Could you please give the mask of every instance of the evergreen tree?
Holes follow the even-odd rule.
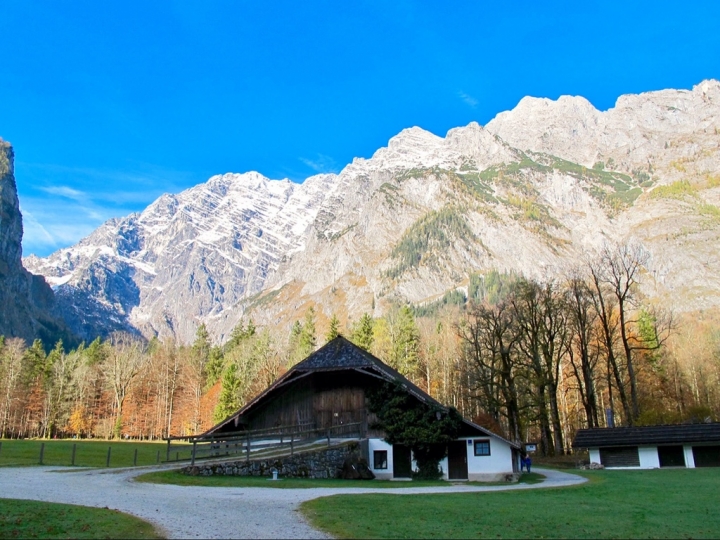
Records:
[[[303,323],[296,320],[291,329],[288,351],[288,365],[292,366],[311,354],[315,349],[317,340],[316,336],[315,319],[315,309],[311,306],[306,312]]]
[[[300,357],[304,358],[313,352],[315,349],[317,341],[316,335],[315,316],[315,309],[311,306],[306,313],[304,322],[302,326],[302,331],[299,337],[299,343]]]
[[[207,363],[211,346],[209,333],[204,322],[198,328],[196,332],[196,338],[192,346],[193,352],[197,360],[203,365]]]
[[[83,350],[83,355],[88,366],[93,366],[103,362],[107,354],[105,347],[100,337],[97,337],[93,342]]]
[[[416,371],[419,360],[419,351],[420,333],[411,309],[406,305],[401,308],[391,322],[391,328],[392,346],[390,364],[394,367],[402,374],[406,376],[410,376]]]
[[[331,341],[336,338],[339,334],[339,328],[340,322],[335,313],[333,313],[330,321],[330,325],[327,333],[325,337],[326,343]]]
[[[350,339],[357,346],[369,352],[373,344],[373,336],[374,322],[372,317],[368,313],[364,313],[358,323],[353,326]]]
[[[209,351],[208,360],[206,367],[206,371],[207,377],[205,385],[208,388],[214,385],[222,375],[225,363],[225,359],[222,348],[214,345]]]
[[[246,327],[242,318],[234,328],[228,341],[225,346],[226,351],[236,347],[246,340],[254,336],[256,332],[256,328],[252,319],[249,320]]]
[[[240,406],[240,401],[239,390],[241,385],[241,381],[237,372],[237,365],[234,363],[230,363],[223,373],[222,380],[222,388],[218,403],[213,414],[213,419],[215,423],[220,422],[238,410]]]
[[[47,371],[46,360],[46,356],[43,344],[41,340],[35,339],[30,347],[25,351],[24,366],[24,377],[23,378],[26,384],[30,384],[40,375],[45,375]]]

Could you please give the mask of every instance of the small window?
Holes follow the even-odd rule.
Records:
[[[373,468],[377,470],[378,469],[388,469],[387,460],[387,450],[375,450],[373,456]]]
[[[490,440],[474,440],[474,456],[490,456]]]

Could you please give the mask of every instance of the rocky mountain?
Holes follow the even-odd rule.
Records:
[[[261,291],[281,260],[304,248],[306,229],[316,216],[322,200],[334,191],[333,175],[318,175],[299,185],[288,181],[271,181],[256,172],[244,174],[229,174],[213,177],[207,182],[177,195],[163,195],[141,213],[109,221],[75,246],[60,250],[46,259],[28,257],[25,262],[32,269],[43,274],[54,288],[68,323],[85,339],[116,330],[134,331],[147,335],[175,335],[182,338],[192,337],[201,321],[213,321],[244,298]]]
[[[222,341],[244,313],[261,323],[287,326],[313,304],[322,318],[336,312],[342,319],[356,319],[366,310],[378,315],[397,302],[427,303],[454,289],[466,287],[470,272],[482,274],[492,269],[513,270],[536,277],[553,277],[582,260],[583,255],[609,241],[641,241],[651,255],[644,286],[648,295],[680,311],[720,306],[719,237],[720,227],[720,82],[707,80],[689,91],[670,90],[620,97],[613,109],[601,113],[582,97],[562,97],[556,101],[524,97],[514,110],[501,113],[483,128],[475,122],[439,137],[419,128],[405,129],[369,159],[356,159],[337,175],[313,176],[301,184],[267,179],[256,173],[221,175],[176,196],[164,195],[140,214],[108,222],[76,246],[58,251],[46,259],[28,258],[25,266],[46,277],[73,329],[87,338],[119,328],[190,341],[201,321]]]
[[[14,173],[14,153],[10,144],[0,139],[0,307],[0,335],[7,337],[20,337],[30,342],[37,337],[52,345],[57,339],[73,342],[73,338],[61,318],[57,317],[54,294],[42,277],[29,273],[23,266],[21,260],[21,245],[23,229]]]

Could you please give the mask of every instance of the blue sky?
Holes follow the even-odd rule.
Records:
[[[518,2],[290,1],[121,2],[4,0],[0,14],[3,48],[0,76],[0,136],[13,144],[16,156],[16,175],[25,224],[24,253],[44,255],[80,240],[106,219],[141,210],[163,192],[178,192],[219,173],[256,170],[269,177],[300,181],[317,172],[338,171],[355,156],[368,157],[401,129],[416,125],[440,135],[471,120],[485,124],[499,112],[513,108],[524,95],[555,98],[563,94],[582,95],[602,110],[613,106],[618,95],[667,88],[689,88],[706,78],[720,78],[720,1]]]

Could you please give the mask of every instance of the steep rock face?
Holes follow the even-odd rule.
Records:
[[[679,178],[683,172],[673,165],[692,163],[693,169],[717,171],[720,160],[718,153],[709,150],[717,147],[720,124],[720,81],[707,80],[695,86],[691,91],[672,89],[618,97],[615,107],[603,112],[597,111],[585,98],[564,96],[555,101],[544,98],[523,98],[515,109],[501,113],[486,125],[486,129],[517,148],[556,155],[588,167],[598,162],[611,163],[615,169],[624,171],[643,170],[652,176],[662,174],[665,180]]]
[[[304,247],[304,232],[315,217],[320,201],[333,193],[333,175],[317,175],[300,186],[289,181],[272,181],[257,173],[217,175],[205,183],[177,195],[164,195],[139,214],[109,221],[75,246],[60,250],[44,260],[29,256],[25,264],[48,278],[73,329],[86,339],[115,330],[135,331],[146,335],[173,336],[183,340],[190,340],[201,321],[211,321],[241,299],[261,291],[269,274],[273,272],[281,259]]]
[[[515,110],[500,114],[484,128],[474,123],[439,137],[417,127],[404,130],[368,159],[356,159],[337,175],[318,175],[300,184],[269,180],[256,173],[221,175],[178,195],[164,195],[140,214],[108,222],[77,245],[42,259],[28,258],[25,265],[48,278],[75,329],[88,339],[116,328],[190,341],[201,321],[222,341],[244,313],[262,324],[286,326],[314,304],[321,319],[335,312],[342,319],[356,319],[364,312],[383,313],[392,303],[427,303],[454,289],[467,287],[469,274],[499,269],[541,278],[558,277],[606,242],[640,241],[652,255],[644,281],[645,293],[676,309],[691,310],[720,305],[720,274],[717,247],[720,236],[720,83],[706,80],[691,91],[668,90],[618,98],[617,107],[602,113],[582,98],[563,97],[556,101],[525,97]]]
[[[22,222],[14,174],[14,156],[12,147],[0,138],[0,307],[0,335],[7,337],[20,337],[29,342],[38,337],[49,343],[62,338],[66,341],[73,341],[62,320],[55,315],[55,299],[52,291],[43,278],[30,273],[23,268],[21,258],[21,244],[23,232]]]

